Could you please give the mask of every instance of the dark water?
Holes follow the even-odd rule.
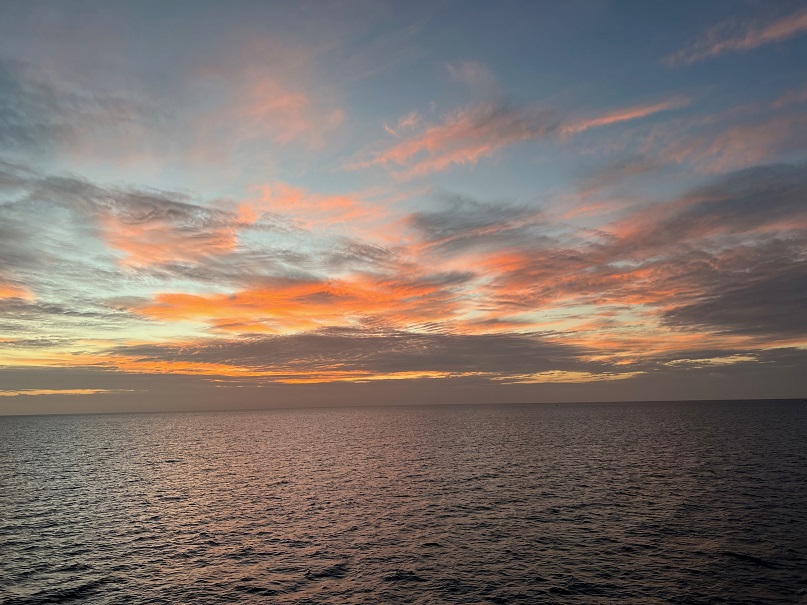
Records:
[[[380,408],[197,414],[34,417],[0,418],[0,603],[807,603],[807,405],[791,402]]]

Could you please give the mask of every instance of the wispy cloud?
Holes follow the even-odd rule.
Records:
[[[29,396],[54,395],[86,395],[109,394],[127,392],[131,390],[119,389],[23,389],[21,390],[0,390],[0,397]]]
[[[796,156],[804,157],[807,152],[807,112],[795,110],[751,117],[744,120],[727,120],[718,118],[714,122],[675,127],[670,125],[663,142],[656,140],[655,144],[660,147],[658,153],[659,159],[668,162],[689,164],[696,172],[717,174]]]
[[[563,116],[563,112],[537,106],[520,107],[501,101],[484,102],[451,112],[438,124],[430,125],[405,137],[402,129],[386,129],[403,140],[373,155],[368,159],[348,165],[351,170],[379,166],[394,170],[398,176],[407,178],[445,170],[453,166],[475,164],[483,158],[491,156],[506,147],[529,140],[539,140],[558,135],[565,137],[591,129],[636,120],[689,105],[690,99],[681,96],[656,103],[620,108],[586,118],[576,119]]]
[[[745,52],[762,46],[792,38],[807,32],[807,8],[770,22],[741,25],[734,21],[726,21],[715,26],[694,42],[666,58],[665,62],[670,65],[690,64],[723,54],[733,52]]]
[[[623,108],[608,112],[592,117],[570,122],[561,127],[561,134],[566,135],[572,135],[593,128],[607,126],[614,124],[635,120],[647,117],[657,113],[685,107],[691,103],[691,99],[684,97],[676,97],[657,103]]]
[[[417,233],[419,250],[445,257],[469,251],[494,250],[504,247],[516,248],[528,242],[533,246],[546,241],[551,227],[540,209],[526,205],[484,202],[472,198],[454,195],[443,195],[435,208],[416,212],[406,217],[406,223]]]
[[[130,153],[134,147],[143,145],[147,133],[162,123],[165,113],[133,92],[87,91],[73,83],[64,81],[48,71],[21,61],[11,61],[0,55],[0,141],[5,151],[34,152],[70,150],[74,154],[96,153],[100,154],[119,153]]]
[[[316,194],[283,182],[256,185],[251,189],[257,194],[239,204],[239,214],[247,220],[256,220],[268,212],[274,216],[287,218],[306,228],[331,228],[348,223],[354,226],[378,220],[383,214],[383,209],[353,195]]]
[[[403,133],[416,129],[422,123],[422,117],[417,111],[413,111],[400,117],[393,127],[384,122],[383,126],[384,130],[390,135],[398,137]]]
[[[345,118],[345,112],[337,107],[325,107],[314,93],[303,89],[300,83],[286,81],[270,70],[254,66],[203,72],[200,87],[212,89],[216,94],[211,98],[222,98],[221,102],[210,108],[198,108],[191,114],[192,154],[203,159],[218,160],[244,149],[264,146],[268,143],[283,145],[299,143],[311,148],[321,147],[327,137],[341,126]]]
[[[465,84],[475,94],[482,97],[492,97],[499,96],[501,92],[498,82],[495,76],[488,66],[483,63],[475,61],[470,61],[457,64],[449,64],[447,67],[450,77],[456,81]]]
[[[377,166],[399,168],[404,176],[416,176],[443,170],[455,165],[474,164],[480,159],[491,155],[503,147],[519,142],[538,138],[554,131],[557,125],[553,112],[535,107],[521,108],[495,103],[483,103],[452,112],[439,124],[427,126],[423,131],[416,133],[387,149],[372,155],[370,159],[350,164],[348,168],[356,169]]]

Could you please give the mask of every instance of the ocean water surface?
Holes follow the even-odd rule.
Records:
[[[182,414],[0,417],[0,603],[70,603],[807,603],[807,405],[800,402],[756,402],[395,407]]]

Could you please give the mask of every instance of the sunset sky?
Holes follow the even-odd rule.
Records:
[[[4,2],[0,7],[0,414],[311,405],[703,399],[807,396],[807,4],[793,1],[257,2]]]

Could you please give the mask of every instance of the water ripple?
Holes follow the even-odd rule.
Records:
[[[188,603],[807,603],[807,408],[792,402],[697,404],[426,407],[280,411],[248,413],[34,417],[0,419],[0,603],[7,605],[46,603],[151,604]]]

